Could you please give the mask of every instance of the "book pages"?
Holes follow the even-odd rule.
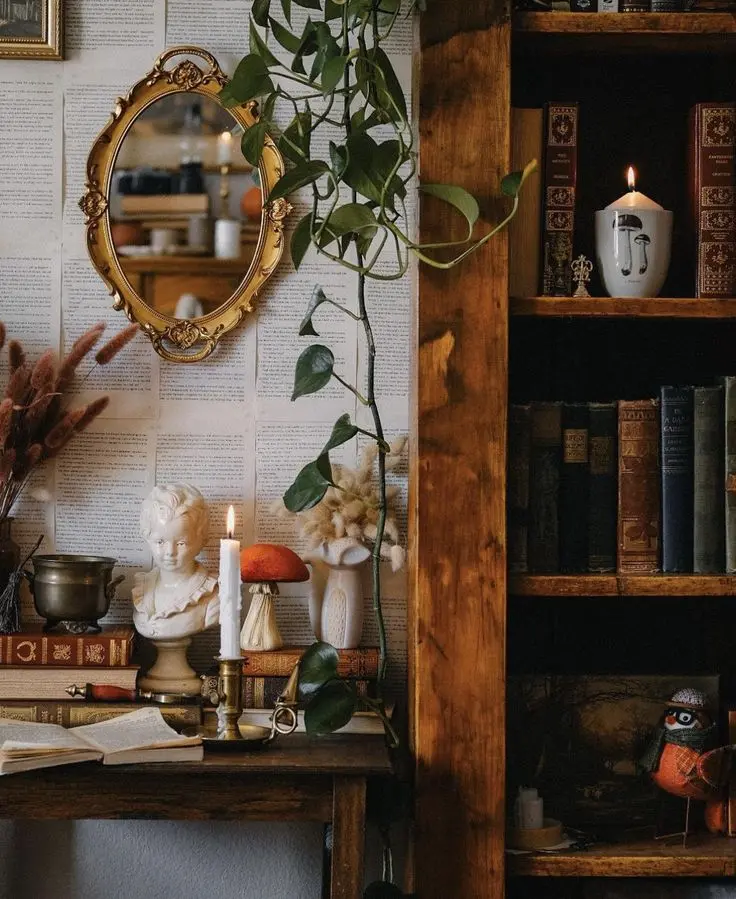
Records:
[[[196,745],[202,742],[200,737],[188,737],[178,734],[164,720],[160,710],[154,707],[146,707],[115,718],[93,724],[85,725],[73,728],[69,731],[78,741],[82,741],[109,756],[121,751]]]
[[[9,758],[16,756],[53,752],[75,752],[90,748],[86,742],[69,730],[55,724],[41,724],[20,722],[13,719],[0,718],[0,753]]]

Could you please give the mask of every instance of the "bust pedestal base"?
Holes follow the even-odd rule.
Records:
[[[157,650],[157,659],[146,675],[139,680],[140,689],[161,693],[177,693],[189,695],[199,695],[201,691],[201,682],[196,673],[188,663],[186,653],[191,641],[190,637],[176,639],[151,641]]]

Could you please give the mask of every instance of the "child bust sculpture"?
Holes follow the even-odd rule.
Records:
[[[203,497],[196,488],[182,483],[155,488],[143,503],[140,522],[141,534],[151,549],[154,565],[150,572],[137,574],[132,596],[134,607],[134,625],[138,633],[154,642],[158,650],[158,661],[140,683],[142,688],[162,692],[197,693],[200,685],[198,678],[186,661],[186,650],[192,636],[219,623],[219,600],[217,582],[196,558],[206,541],[208,530],[208,511]]]

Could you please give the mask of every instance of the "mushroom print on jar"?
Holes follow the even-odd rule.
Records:
[[[656,297],[663,287],[669,268],[672,225],[672,212],[662,209],[609,210],[605,209],[595,213],[596,260],[599,273],[606,292],[613,297]]]

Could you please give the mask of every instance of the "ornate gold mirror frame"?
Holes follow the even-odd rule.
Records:
[[[193,319],[174,318],[156,311],[133,289],[124,273],[111,236],[110,193],[114,165],[123,140],[139,114],[159,98],[176,92],[194,92],[219,102],[218,93],[228,80],[211,54],[197,47],[179,46],[168,50],[158,57],[151,72],[133,86],[126,97],[117,99],[111,119],[93,143],[87,162],[85,193],[79,204],[86,217],[88,251],[92,262],[114,298],[113,307],[122,311],[148,335],[157,353],[167,360],[181,362],[195,362],[206,358],[214,349],[222,335],[234,328],[252,308],[252,302],[261,286],[274,270],[282,254],[284,242],[284,220],[292,208],[286,200],[280,199],[265,204],[255,253],[246,273],[233,294],[214,311]],[[283,158],[267,134],[259,168],[262,194],[266,198],[284,171]],[[252,101],[242,106],[228,107],[228,111],[245,131],[258,120],[256,102]],[[167,69],[166,64],[171,58],[183,55],[200,57],[207,65],[206,71],[188,58]]]

